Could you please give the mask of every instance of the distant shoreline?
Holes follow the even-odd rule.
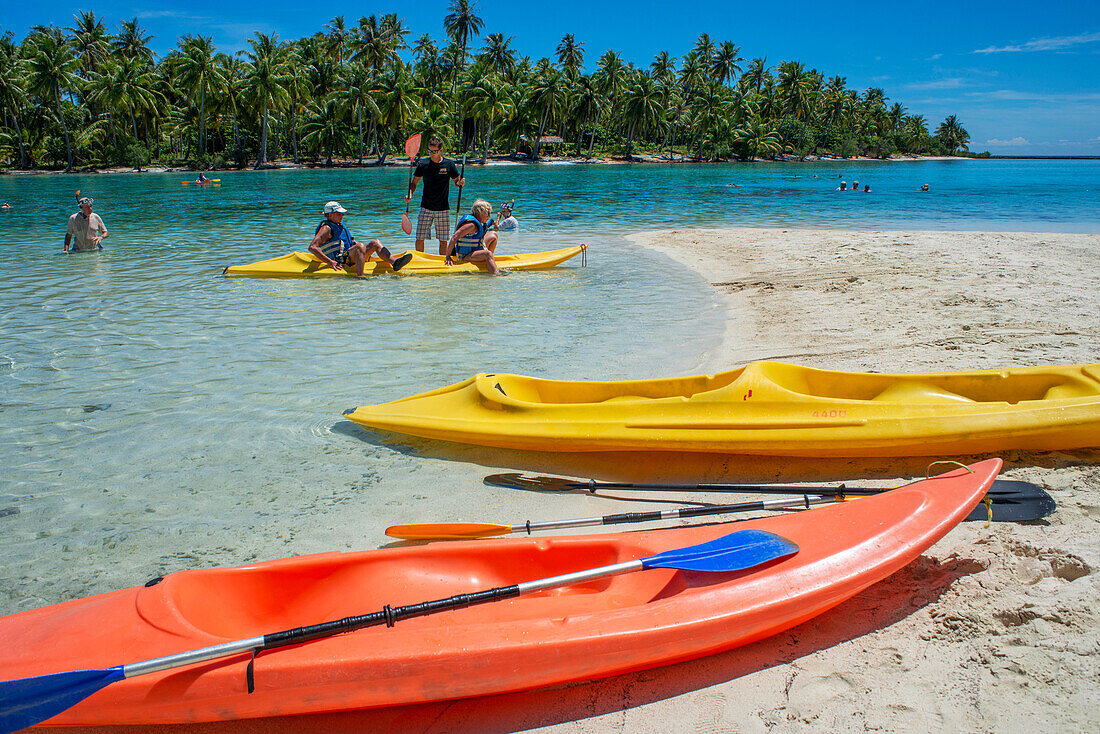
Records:
[[[900,162],[921,161],[965,161],[974,159],[961,156],[935,156],[901,155],[884,158],[861,157],[857,156],[841,158],[810,156],[804,158],[782,157],[775,159],[702,161],[677,155],[673,157],[640,154],[628,157],[603,158],[563,157],[545,157],[538,161],[507,156],[491,156],[485,161],[467,159],[467,165],[475,166],[610,165],[655,164],[691,164],[706,165],[804,163]],[[332,165],[283,161],[266,164],[260,167],[202,169],[204,173],[249,172],[284,170],[334,170],[403,167],[409,165],[405,159],[391,157],[384,163],[358,163],[353,159],[334,160]],[[74,170],[70,174],[165,173],[198,173],[200,169],[169,166],[148,166],[138,170],[128,166],[103,168],[89,168]],[[15,169],[0,169],[0,175],[64,175],[65,170],[39,169],[21,170]]]
[[[1100,160],[1100,155],[1062,156],[1018,155],[1020,156],[1008,155],[994,155],[990,154],[989,159],[1012,160]]]

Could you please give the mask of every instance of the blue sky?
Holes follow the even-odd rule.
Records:
[[[680,57],[702,32],[739,44],[744,58],[765,57],[770,65],[794,59],[829,76],[846,76],[849,88],[881,87],[911,113],[924,115],[933,129],[947,114],[956,114],[971,135],[971,149],[999,154],[1100,155],[1100,3],[1096,0],[1054,0],[1050,2],[930,2],[916,3],[834,2],[736,3],[725,0],[674,3],[643,0],[561,0],[555,4],[480,0],[477,10],[486,23],[482,35],[498,31],[514,38],[513,47],[535,59],[552,55],[563,34],[571,33],[584,44],[588,69],[610,47],[637,65],[648,65],[659,50]],[[0,13],[0,32],[11,31],[21,40],[32,24],[70,25],[78,9],[93,9],[114,30],[121,20],[137,17],[154,38],[152,48],[162,53],[173,47],[181,34],[211,35],[220,51],[238,51],[255,31],[276,32],[284,39],[298,38],[319,30],[336,15],[343,15],[350,26],[364,15],[395,12],[404,18],[413,38],[425,32],[443,39],[442,17],[447,13],[447,0],[290,3],[269,0],[201,1],[168,5],[150,0],[100,0],[76,5],[44,0],[34,3],[8,3]]]

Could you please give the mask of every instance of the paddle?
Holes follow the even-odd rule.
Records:
[[[516,597],[534,592],[647,569],[659,568],[714,573],[742,571],[798,552],[797,545],[779,536],[759,530],[742,530],[699,545],[670,550],[648,557],[422,603],[394,608],[387,606],[376,612],[226,643],[107,669],[68,671],[0,683],[0,732],[6,734],[44,721],[68,709],[102,688],[123,679],[225,657],[311,641],[367,627],[382,625],[393,626],[397,621]]]
[[[464,173],[468,150],[474,136],[474,123],[472,118],[468,118],[463,121],[463,155],[460,179],[464,179]],[[459,185],[458,190],[458,195],[456,207],[456,220],[460,215],[462,191],[463,187]]]
[[[783,486],[779,485],[696,484],[636,483],[603,482],[594,480],[578,481],[546,476],[526,477],[517,473],[492,474],[484,479],[486,484],[530,491],[553,492],[570,492],[583,491],[594,493],[599,490],[628,490],[645,489],[667,491],[704,491],[801,495],[846,496],[861,496],[879,494],[893,488],[861,488],[836,485]],[[1017,522],[1040,519],[1049,516],[1057,507],[1053,498],[1037,485],[1026,481],[996,479],[986,494],[991,503],[992,520],[999,522]],[[965,520],[990,520],[987,509],[979,505]]]
[[[201,183],[194,181],[183,181],[181,185],[188,185],[193,184],[200,185],[208,183],[216,183],[221,181],[221,179],[208,179]]]
[[[385,532],[387,536],[409,540],[432,540],[482,538],[521,532],[529,534],[537,530],[553,530],[598,525],[607,525],[648,522],[661,520],[799,507],[808,508],[812,505],[841,501],[842,498],[805,495],[799,498],[757,501],[732,504],[677,508],[672,510],[625,513],[594,517],[555,521],[527,522],[516,525],[462,522],[450,523],[426,523],[389,526]]]
[[[411,202],[412,185],[412,181],[416,168],[416,161],[421,143],[421,134],[417,133],[409,137],[406,142],[404,150],[407,156],[410,160],[410,169],[408,189],[408,199],[406,203],[406,209],[402,219],[401,228],[406,235],[411,235],[412,231],[412,227],[409,215],[409,206]]]

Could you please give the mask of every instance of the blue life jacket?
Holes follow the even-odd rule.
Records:
[[[462,228],[465,224],[470,223],[475,224],[475,229],[473,232],[463,235],[456,244],[455,251],[458,256],[464,257],[480,249],[484,249],[482,242],[489,229],[488,223],[483,224],[471,215],[464,215],[458,222],[456,229]]]
[[[315,236],[322,226],[328,225],[331,233],[331,238],[320,246],[321,251],[330,258],[338,261],[352,246],[354,241],[347,228],[326,218],[319,223],[315,230]]]

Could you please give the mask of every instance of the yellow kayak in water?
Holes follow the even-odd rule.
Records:
[[[321,277],[341,277],[354,276],[354,268],[349,266],[342,271],[335,271],[323,261],[308,252],[293,252],[286,255],[250,264],[229,266],[223,272],[227,275],[262,277],[285,277],[298,276]],[[587,245],[582,245],[545,252],[494,256],[498,266],[506,270],[528,270],[550,268],[586,251]],[[414,251],[410,251],[413,258],[398,274],[432,275],[488,272],[472,263],[457,263],[448,267],[443,256]],[[368,276],[394,273],[390,264],[373,257],[366,263],[364,274]]]
[[[936,373],[880,374],[828,371],[777,362],[761,361],[721,374],[656,380],[601,382],[556,381],[509,374],[480,374],[456,384],[380,405],[360,407],[344,412],[350,420],[370,427],[428,438],[496,447],[549,451],[680,451],[804,457],[867,457],[944,456],[1019,450],[1042,451],[1100,447],[1100,364]]]

